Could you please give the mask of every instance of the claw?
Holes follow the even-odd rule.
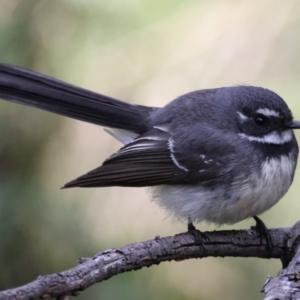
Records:
[[[273,244],[272,239],[270,233],[268,229],[261,219],[256,216],[253,217],[256,222],[256,224],[254,228],[256,229],[260,236],[260,242],[262,245],[262,241],[263,237],[265,238],[267,246],[267,248],[271,251],[273,247]]]
[[[200,230],[196,229],[192,222],[189,222],[188,225],[188,233],[190,233],[193,237],[196,244],[201,245],[204,249],[205,244],[205,240],[208,241],[209,241],[209,238],[203,233]]]

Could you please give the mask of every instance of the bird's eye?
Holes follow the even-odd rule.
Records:
[[[256,125],[261,126],[265,125],[268,120],[268,117],[265,116],[261,114],[260,114],[256,116],[254,120]]]

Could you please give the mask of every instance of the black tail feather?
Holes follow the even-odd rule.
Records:
[[[95,124],[115,128],[119,128],[139,133],[143,132],[146,126],[145,121],[152,108],[148,107],[133,105],[99,94],[71,85],[50,77],[28,70],[10,65],[0,64],[0,98],[10,101],[31,106],[52,112],[69,117]]]

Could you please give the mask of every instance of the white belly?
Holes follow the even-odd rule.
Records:
[[[258,215],[269,209],[280,200],[289,188],[292,182],[295,166],[290,156],[284,156],[279,159],[272,158],[262,165],[262,170],[260,176],[254,175],[242,180],[238,180],[230,187],[223,185],[215,185],[214,190],[209,189],[200,184],[196,185],[164,185],[151,188],[154,201],[167,210],[172,215],[180,220],[185,221],[189,218],[194,222],[206,221],[218,224],[232,224],[253,216]]]

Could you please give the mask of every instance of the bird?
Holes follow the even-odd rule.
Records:
[[[101,166],[65,184],[63,188],[78,187],[82,188],[118,186],[129,187],[149,187],[153,201],[166,210],[168,214],[188,224],[188,231],[192,233],[196,231],[194,224],[203,221],[219,225],[236,223],[248,218],[255,218],[257,230],[266,238],[268,245],[272,243],[265,224],[258,216],[273,206],[285,195],[292,183],[297,163],[299,149],[293,130],[300,128],[300,123],[294,120],[290,109],[281,97],[269,89],[247,85],[240,85],[193,91],[178,97],[163,107],[152,107],[131,104],[75,86],[45,75],[13,65],[0,64],[0,99],[34,107],[79,120],[103,126],[106,131],[124,145],[120,150],[108,157]]]

